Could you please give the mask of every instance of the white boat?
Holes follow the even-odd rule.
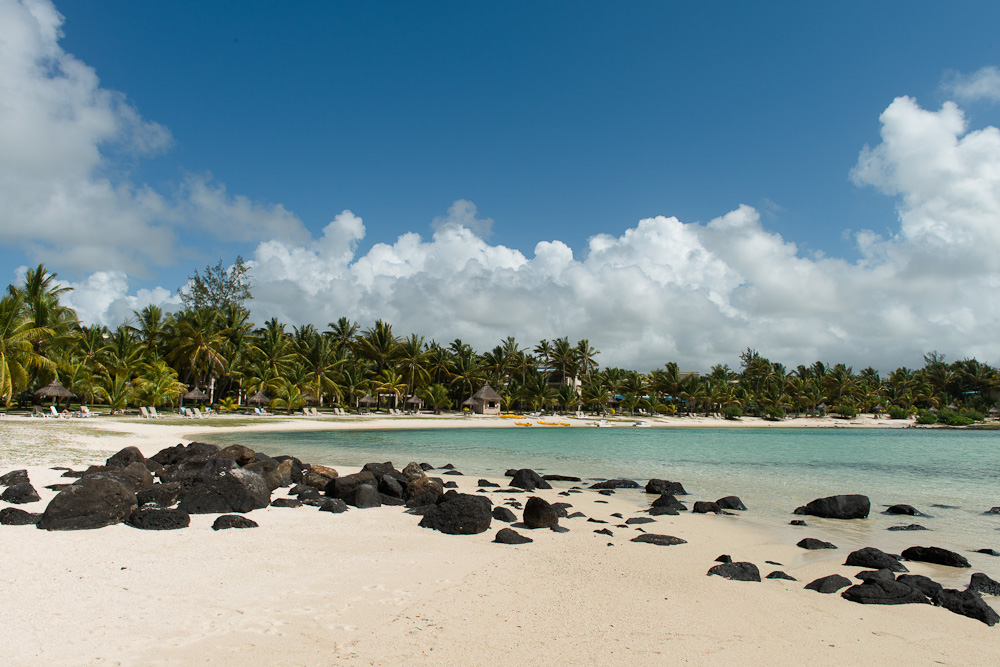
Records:
[[[636,420],[633,425],[635,427],[649,427],[651,426],[649,422],[642,420]]]

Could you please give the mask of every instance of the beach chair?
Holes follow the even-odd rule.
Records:
[[[205,418],[198,407],[192,409],[195,418],[200,419]]]
[[[48,418],[52,415],[42,410],[37,406],[33,406],[32,413],[32,417]]]
[[[90,418],[98,416],[96,413],[90,411],[86,405],[81,405],[80,408],[79,414],[81,417]]]
[[[187,408],[183,408],[182,415],[187,418],[194,418],[194,415],[191,409]]]
[[[147,412],[150,418],[154,418],[157,419],[161,417],[154,406],[150,406],[147,408]]]
[[[148,412],[146,407],[139,406],[139,414],[141,418],[147,419],[151,418]]]
[[[320,415],[318,411],[315,407],[309,407],[310,415],[314,417],[319,417]]]
[[[301,410],[302,415],[305,416],[311,416],[308,408],[304,407]]]

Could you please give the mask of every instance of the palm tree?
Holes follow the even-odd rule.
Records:
[[[336,323],[329,323],[330,330],[326,333],[331,336],[337,349],[343,349],[349,347],[359,329],[359,324],[352,322],[348,317],[340,317]]]
[[[55,363],[35,350],[34,344],[50,334],[49,330],[43,327],[36,327],[23,313],[24,296],[16,292],[0,299],[0,393],[5,405],[9,407],[16,393],[27,388],[29,380],[29,371],[38,370],[55,371]]]
[[[185,385],[177,379],[177,372],[162,360],[154,360],[144,365],[142,374],[134,380],[133,384],[137,394],[146,404],[156,407],[168,402],[173,403],[185,390]]]
[[[406,396],[414,395],[415,389],[426,384],[430,381],[430,373],[428,369],[430,354],[424,343],[424,338],[412,333],[409,338],[404,340],[399,346],[399,352],[398,367],[406,381]]]
[[[579,369],[589,380],[592,376],[593,371],[597,369],[598,365],[595,358],[601,352],[591,347],[588,339],[583,339],[578,342],[574,351],[576,363]]]
[[[189,383],[193,377],[201,384],[207,384],[207,379],[214,373],[222,373],[227,365],[227,360],[223,353],[227,340],[219,327],[220,318],[217,310],[201,308],[196,310],[184,311],[176,318],[171,333],[171,350],[167,358],[179,371],[183,368],[185,385]]]
[[[450,406],[451,402],[448,396],[447,388],[441,383],[435,383],[421,390],[420,397],[424,402],[431,406],[436,415],[441,414],[442,409]]]
[[[127,377],[122,375],[116,375],[111,377],[105,378],[103,384],[99,385],[96,392],[98,396],[108,403],[113,411],[119,411],[124,410],[134,397],[133,389]]]
[[[393,407],[398,407],[399,402],[403,393],[408,391],[408,387],[400,375],[395,369],[387,368],[374,379],[374,388],[380,398],[383,395],[389,395],[393,396]]]
[[[306,400],[301,390],[298,386],[291,382],[282,380],[279,384],[276,395],[272,400],[271,405],[278,409],[285,408],[288,415],[293,411],[305,406]]]
[[[391,325],[386,323],[381,320],[377,320],[374,326],[366,330],[362,336],[355,340],[354,347],[355,354],[374,361],[377,373],[382,373],[390,363],[396,359],[398,354],[398,339],[393,335]]]

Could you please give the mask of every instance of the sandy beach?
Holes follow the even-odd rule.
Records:
[[[5,664],[226,665],[518,665],[523,663],[640,665],[809,664],[992,665],[1000,662],[998,629],[929,605],[870,606],[802,589],[805,582],[834,573],[851,577],[862,568],[842,566],[849,544],[836,551],[806,551],[741,523],[739,516],[693,515],[661,516],[641,529],[682,538],[688,543],[666,547],[630,542],[640,531],[623,520],[642,515],[632,495],[603,496],[592,491],[560,496],[572,483],[555,481],[553,489],[526,494],[487,493],[495,505],[536,495],[551,502],[566,501],[589,518],[560,519],[567,533],[514,527],[535,542],[517,546],[492,543],[501,521],[479,535],[454,536],[419,527],[419,518],[392,506],[330,514],[311,507],[261,509],[248,514],[261,528],[213,532],[214,515],[193,515],[188,529],[157,532],[116,525],[89,531],[47,532],[31,526],[0,526],[5,601],[0,632]],[[141,421],[137,419],[44,420],[10,417],[0,421],[0,473],[25,466],[43,502],[21,508],[37,512],[55,495],[44,486],[64,481],[51,466],[96,464],[132,444],[148,456],[211,429],[254,430],[513,426],[511,420],[471,418],[286,418]],[[734,582],[705,574],[721,553],[758,565],[762,575],[781,569],[799,581]],[[910,571],[955,585],[974,571],[907,562]],[[684,418],[661,424],[727,426],[733,422]],[[906,425],[868,418],[837,424],[847,427]],[[452,476],[463,493],[476,493],[478,477]],[[780,422],[800,427],[833,425],[833,419]],[[825,538],[820,520],[806,536]]]

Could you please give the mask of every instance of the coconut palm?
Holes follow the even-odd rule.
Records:
[[[406,382],[406,396],[413,395],[416,389],[427,384],[430,380],[430,373],[428,369],[430,354],[424,343],[424,338],[412,333],[409,338],[402,341],[399,346],[398,368]]]
[[[442,383],[436,383],[422,389],[419,393],[420,398],[433,409],[434,414],[441,414],[442,409],[451,406],[451,401],[448,396],[448,390]]]
[[[373,388],[377,393],[379,398],[383,395],[391,395],[393,398],[393,407],[397,407],[401,399],[404,392],[408,391],[408,385],[403,381],[402,377],[395,369],[387,368],[374,379],[373,384]]]
[[[375,363],[377,375],[381,373],[397,358],[399,350],[398,340],[393,334],[391,325],[378,319],[374,326],[366,330],[362,336],[354,341],[354,353]]]
[[[47,328],[34,326],[33,322],[26,317],[23,311],[24,296],[15,292],[0,299],[0,395],[5,405],[9,407],[15,394],[28,388],[30,370],[43,370],[55,373],[55,363],[35,350],[34,344],[52,333]]]
[[[97,388],[96,395],[109,405],[113,411],[123,411],[134,398],[134,392],[127,376],[121,375],[115,375],[113,376],[104,378]]]
[[[186,389],[185,385],[178,380],[176,371],[165,362],[161,360],[154,360],[143,365],[142,374],[133,381],[136,395],[146,404],[156,407],[175,401]]]
[[[208,378],[214,374],[222,374],[228,363],[223,351],[227,342],[224,334],[220,327],[221,318],[218,311],[206,307],[194,310],[182,311],[175,320],[170,335],[170,351],[167,358],[183,376],[185,384],[190,384],[193,377],[198,384],[207,385]]]

